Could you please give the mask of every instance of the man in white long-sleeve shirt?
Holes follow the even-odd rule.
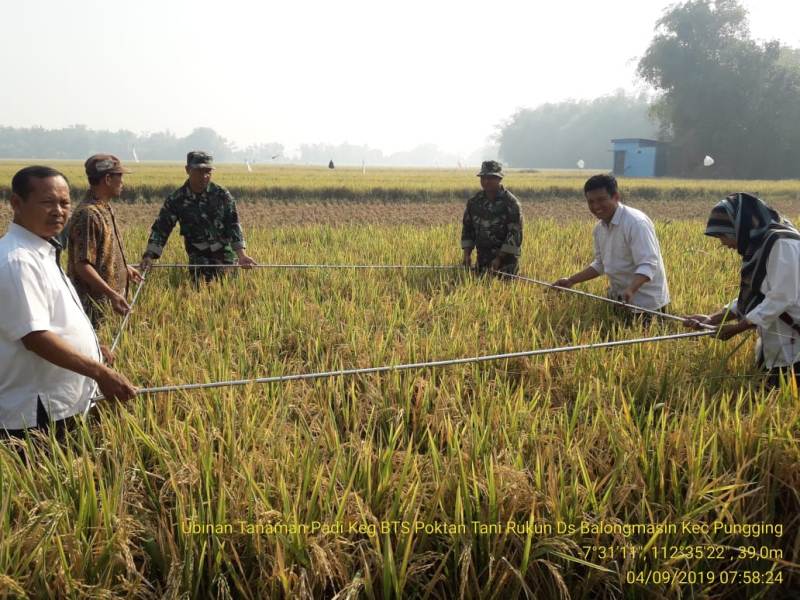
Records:
[[[593,176],[585,183],[584,192],[590,211],[599,221],[593,230],[594,252],[594,261],[583,270],[568,277],[557,280],[552,285],[567,288],[606,274],[609,280],[608,294],[610,298],[651,310],[663,310],[670,300],[664,265],[653,223],[643,212],[625,205],[621,202],[617,182],[613,175],[602,174]]]
[[[48,429],[52,424],[59,436],[72,418],[84,411],[98,386],[105,397],[111,399],[127,399],[135,395],[135,389],[126,378],[103,364],[103,352],[75,291],[58,264],[60,246],[54,239],[62,230],[70,212],[70,196],[66,178],[56,170],[41,166],[23,168],[13,177],[11,201],[14,216],[6,234],[0,240],[0,390],[0,438],[8,436],[19,437],[31,428]]]
[[[719,338],[725,340],[755,327],[759,333],[758,360],[770,374],[768,385],[776,386],[781,377],[791,373],[800,374],[800,266],[800,233],[787,221],[756,197],[745,193],[731,194],[713,208],[704,234],[717,238],[724,247],[736,250],[743,257],[739,297],[712,315],[697,314],[687,317],[687,325],[694,326],[701,324],[719,325],[735,318],[739,322],[726,324],[720,329]]]

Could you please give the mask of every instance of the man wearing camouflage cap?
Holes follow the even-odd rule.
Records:
[[[249,268],[257,263],[244,252],[246,246],[234,199],[227,189],[210,182],[214,168],[212,155],[201,151],[188,152],[186,170],[188,178],[183,186],[169,195],[153,225],[146,250],[142,258],[142,268],[148,268],[154,259],[160,258],[174,225],[179,222],[189,263],[193,265],[208,265],[208,267],[192,267],[192,273],[196,283],[202,278],[209,282],[225,270],[211,265],[233,265],[237,261],[242,267]]]
[[[85,161],[85,170],[89,183],[89,189],[85,198],[75,211],[67,228],[68,274],[74,285],[82,304],[94,327],[99,327],[107,305],[122,316],[131,310],[126,300],[130,280],[140,281],[141,277],[138,271],[127,264],[122,243],[110,201],[120,197],[123,187],[123,175],[131,172],[124,167],[116,156],[108,154],[95,154]]]
[[[503,173],[501,164],[496,161],[483,161],[479,175],[482,191],[468,200],[464,214],[461,241],[464,265],[470,267],[472,263],[472,250],[477,247],[477,266],[479,271],[495,271],[513,274],[518,273],[518,265],[522,242],[522,220],[520,204],[517,198],[502,186]]]

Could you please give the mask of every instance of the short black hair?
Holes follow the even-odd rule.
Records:
[[[597,174],[589,178],[584,185],[584,195],[590,191],[601,189],[605,189],[610,197],[618,192],[618,184],[616,178],[611,174]]]
[[[91,187],[99,184],[104,179],[105,175],[105,174],[101,175],[97,175],[87,176],[88,181]]]
[[[45,179],[55,177],[60,177],[69,183],[65,175],[56,169],[47,166],[35,165],[26,167],[18,171],[12,178],[12,192],[23,199],[27,199],[32,190],[31,179]]]

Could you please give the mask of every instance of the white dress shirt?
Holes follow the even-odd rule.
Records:
[[[83,412],[95,392],[96,384],[92,379],[54,365],[24,347],[21,338],[34,331],[49,331],[59,336],[79,352],[99,362],[101,358],[99,343],[89,320],[83,310],[73,287],[56,262],[56,249],[49,242],[18,225],[11,223],[7,232],[0,240],[0,366],[0,429],[22,429],[35,426],[37,422],[37,396],[53,421],[58,420]]]
[[[800,326],[800,240],[778,239],[773,246],[767,261],[766,274],[760,289],[765,298],[744,317],[758,328],[760,348],[756,349],[763,352],[764,366],[768,368],[789,366],[800,360],[800,335],[791,327],[778,318],[784,311]],[[729,306],[732,312],[737,312],[737,303],[735,299]]]
[[[593,232],[594,250],[595,259],[590,266],[597,272],[608,276],[610,285],[608,291],[609,297],[616,299],[630,286],[636,273],[650,278],[639,289],[631,300],[632,304],[648,309],[659,309],[668,304],[670,300],[664,265],[653,223],[643,212],[620,203],[608,225],[602,220],[595,225]]]

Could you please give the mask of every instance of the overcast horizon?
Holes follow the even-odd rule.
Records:
[[[196,127],[210,127],[239,146],[262,142],[281,142],[290,154],[300,143],[361,144],[390,153],[429,143],[463,157],[485,145],[497,126],[519,108],[572,99],[591,99],[624,89],[635,93],[648,90],[635,76],[636,62],[652,39],[655,22],[670,3],[638,1],[549,3],[521,2],[407,2],[397,7],[357,1],[330,3],[301,2],[271,5],[234,0],[217,9],[210,0],[111,4],[94,0],[74,3],[34,0],[3,7],[8,27],[0,40],[0,73],[8,91],[0,99],[0,126],[60,128],[80,123],[93,129],[126,130],[142,133],[169,130],[182,137]],[[800,3],[746,0],[753,37],[800,47]]]

